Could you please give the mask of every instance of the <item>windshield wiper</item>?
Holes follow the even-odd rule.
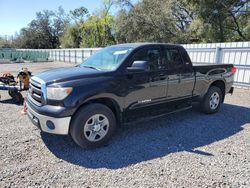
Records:
[[[80,67],[92,68],[90,69],[98,70],[102,70],[97,68],[96,67],[83,65]]]

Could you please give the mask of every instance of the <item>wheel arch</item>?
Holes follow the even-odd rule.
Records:
[[[224,81],[222,80],[217,80],[213,82],[212,82],[209,87],[208,89],[212,86],[214,86],[220,88],[222,92],[222,96],[223,96],[222,102],[224,102],[225,94],[226,85]]]
[[[111,110],[114,114],[117,122],[119,124],[121,121],[122,123],[122,113],[120,108],[118,102],[117,102],[113,99],[106,97],[99,97],[101,98],[97,98],[86,100],[79,106],[78,107],[76,111],[74,112],[73,116],[83,107],[87,105],[95,103],[102,104],[106,106],[111,109]]]

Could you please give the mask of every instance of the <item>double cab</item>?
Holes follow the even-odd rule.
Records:
[[[118,126],[123,123],[156,117],[170,113],[191,108],[194,103],[198,104],[204,113],[211,114],[218,112],[224,100],[226,94],[234,92],[232,86],[236,69],[232,64],[197,64],[193,65],[187,52],[182,46],[157,43],[134,43],[130,44],[121,44],[107,47],[97,52],[91,56],[81,64],[71,67],[55,69],[43,72],[32,77],[26,102],[27,103],[28,115],[31,121],[44,132],[65,135],[70,134],[77,145],[84,147],[99,147],[109,141]]]

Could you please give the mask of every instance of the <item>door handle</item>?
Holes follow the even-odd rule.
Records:
[[[165,76],[160,76],[160,80],[164,80],[168,77]]]
[[[160,80],[164,80],[168,77],[166,75],[162,74],[159,75],[160,79]]]

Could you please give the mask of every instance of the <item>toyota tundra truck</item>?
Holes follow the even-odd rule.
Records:
[[[191,108],[196,102],[204,113],[211,114],[218,112],[222,104],[227,93],[233,93],[233,88],[232,86],[236,69],[232,64],[213,64],[201,65],[197,64],[193,65],[186,50],[181,46],[177,45],[153,43],[133,43],[131,44],[122,44],[110,46],[100,50],[91,56],[81,64],[66,68],[53,69],[36,75],[31,78],[28,95],[26,100],[28,116],[34,125],[44,132],[55,134],[65,135],[69,134],[78,145],[84,148],[95,147],[99,147],[108,142],[119,126],[124,123],[158,117],[167,114]]]

